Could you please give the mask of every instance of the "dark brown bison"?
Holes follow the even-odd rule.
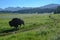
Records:
[[[24,21],[18,18],[13,18],[10,22],[9,20],[9,24],[12,28],[13,27],[17,29],[19,24],[21,27],[22,23],[24,26]]]

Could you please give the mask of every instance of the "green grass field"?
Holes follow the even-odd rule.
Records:
[[[8,22],[12,19],[15,18],[19,18],[24,20],[25,24],[26,25],[22,25],[21,28],[19,25],[19,30],[17,31],[6,33],[0,33],[0,40],[60,40],[60,14],[4,14],[0,14],[0,32],[5,31],[3,30],[8,30],[13,29],[9,26]],[[49,15],[51,15],[51,17],[55,18],[53,19],[49,18]],[[54,20],[55,19],[57,20]]]

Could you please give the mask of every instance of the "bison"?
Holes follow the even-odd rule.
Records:
[[[9,20],[9,24],[12,28],[13,27],[17,29],[19,24],[21,27],[22,23],[24,26],[24,21],[18,18],[13,18],[10,22]]]

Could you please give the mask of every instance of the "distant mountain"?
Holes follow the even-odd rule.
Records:
[[[16,11],[25,9],[29,9],[25,7],[21,8],[22,7],[9,7],[4,9],[6,11]]]
[[[43,8],[50,8],[48,9],[52,8],[50,9],[56,9],[58,5],[59,7],[60,5],[60,4],[50,4],[40,7],[41,8],[45,9]]]
[[[1,11],[4,9],[0,8],[0,12]]]
[[[3,12],[7,12],[20,13],[37,13],[35,12],[40,13],[47,13],[54,12],[57,7],[60,6],[60,4],[50,4],[40,7],[33,8],[31,7],[21,7],[23,8],[19,7],[10,7],[3,9],[0,8],[0,11]]]
[[[19,7],[9,7],[4,9],[0,8],[0,11],[16,11],[26,9],[30,9],[32,7],[21,7],[23,8]]]
[[[9,7],[7,8],[6,8],[2,11],[16,11],[22,9],[19,7]]]
[[[40,13],[49,13],[54,12],[57,7],[60,6],[60,4],[50,4],[40,7],[38,7],[30,9],[26,9],[17,11],[17,13],[37,13],[35,12]]]

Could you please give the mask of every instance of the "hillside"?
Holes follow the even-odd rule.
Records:
[[[50,4],[40,7],[33,8],[31,7],[22,7],[24,8],[16,7],[9,7],[2,10],[1,8],[0,11],[0,12],[4,12],[5,14],[5,12],[14,13],[49,13],[54,12],[57,7],[60,6],[60,4]]]
[[[50,4],[46,5],[39,8],[50,8],[48,9],[52,8],[50,9],[56,9],[58,5],[59,7],[60,5],[60,4]]]
[[[0,14],[0,40],[60,40],[60,14]],[[25,24],[26,25],[22,25],[21,28],[19,25],[19,30],[9,31],[7,30],[12,30],[13,28],[9,26],[8,22],[13,18],[17,18],[16,17],[24,20]],[[52,19],[48,16],[50,16],[54,19]],[[57,20],[54,20],[55,19]]]

